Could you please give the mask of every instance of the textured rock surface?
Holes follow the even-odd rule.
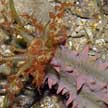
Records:
[[[15,6],[18,12],[21,13],[25,12],[31,14],[32,15],[33,13],[33,17],[34,15],[37,19],[38,17],[38,20],[44,22],[44,23],[47,22],[49,18],[48,17],[48,13],[50,9],[51,11],[51,7],[48,1],[49,0],[14,0],[15,4]]]
[[[32,108],[65,108],[65,106],[61,100],[60,101],[59,97],[52,95],[54,96],[45,96],[40,102],[33,105]]]

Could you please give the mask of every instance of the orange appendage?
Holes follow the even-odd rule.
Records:
[[[43,43],[41,39],[37,39],[33,40],[33,41],[28,49],[28,52],[32,54],[33,55],[39,55],[43,52],[40,51],[42,51]]]
[[[49,24],[49,29],[52,30],[56,30],[56,25],[54,21]]]
[[[56,15],[58,18],[62,18],[64,15],[64,10],[62,10]]]
[[[52,31],[51,30],[48,34],[48,38],[49,38],[46,43],[47,46],[50,46],[50,48],[54,48],[53,49],[57,47],[61,44],[62,44],[66,41],[67,37],[66,27],[65,26],[61,26],[61,29],[56,33]]]
[[[42,86],[44,77],[45,75],[45,70],[44,72],[46,64],[49,63],[49,62],[51,59],[53,55],[51,51],[50,50],[46,50],[45,46],[44,45],[42,40],[40,39],[36,39],[34,40],[33,41],[28,49],[28,53],[31,55],[33,55],[37,57],[35,58],[34,58],[32,62],[32,66],[28,69],[27,70],[25,74],[28,75],[29,75],[29,74],[33,76],[33,84],[35,84],[37,88],[40,88]]]
[[[43,23],[42,25],[41,23],[37,21],[37,19],[32,16],[27,14],[28,13],[24,13],[21,15],[19,15],[25,18],[30,21],[30,22],[35,28],[36,33],[38,30],[39,33],[43,33],[44,29]]]
[[[25,74],[28,76],[29,75],[31,75],[33,78],[33,84],[36,85],[37,88],[39,88],[43,85],[43,81],[45,74],[45,70],[44,72],[45,68],[45,65],[42,64],[36,61],[33,61],[32,67],[31,67],[27,70]]]
[[[43,85],[43,81],[45,74],[45,70],[44,72],[45,66],[45,65],[40,64],[36,62],[35,65],[35,70],[32,74],[33,78],[34,76],[33,84],[34,84],[39,88]]]
[[[56,11],[61,11],[61,10],[66,8],[69,7],[73,6],[74,4],[75,3],[66,2],[68,3],[64,2],[59,5],[56,5],[55,8]]]

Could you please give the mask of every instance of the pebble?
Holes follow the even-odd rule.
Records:
[[[60,101],[59,97],[54,95],[52,96],[46,96],[41,100],[40,101],[38,104],[34,104],[32,108],[66,108],[62,101]]]

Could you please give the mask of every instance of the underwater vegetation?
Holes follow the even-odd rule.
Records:
[[[68,9],[75,4],[70,2],[65,2],[59,3],[55,6],[54,11],[49,12],[49,16],[50,20],[46,25],[44,25],[31,15],[26,13],[20,14],[22,15],[17,14],[14,4],[13,0],[8,0],[8,4],[5,0],[0,1],[4,7],[0,14],[4,20],[0,24],[0,30],[3,31],[6,37],[0,39],[0,44],[6,44],[10,49],[11,53],[7,55],[0,53],[0,64],[5,64],[11,69],[10,73],[7,73],[7,77],[8,83],[4,88],[6,89],[6,95],[4,101],[3,108],[13,108],[13,104],[16,97],[24,88],[24,84],[32,77],[32,81],[31,83],[38,91],[41,94],[42,89],[46,82],[47,82],[49,89],[53,89],[56,84],[57,86],[56,91],[56,95],[60,94],[61,95],[67,96],[65,104],[67,108],[107,108],[108,102],[108,71],[107,69],[108,65],[108,61],[104,62],[100,59],[98,54],[92,57],[89,56],[89,52],[91,48],[90,44],[88,42],[81,52],[74,51],[69,49],[66,45],[67,37],[68,39],[67,32],[67,28],[62,19],[65,15],[65,10]],[[3,70],[1,68],[0,73],[2,73]],[[31,26],[31,30],[27,28]]]

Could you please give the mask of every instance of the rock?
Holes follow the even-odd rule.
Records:
[[[103,9],[104,14],[108,15],[108,0],[103,0],[103,7],[102,5]]]
[[[40,102],[33,105],[32,108],[66,108],[62,101],[59,99],[59,96],[51,95],[53,96],[46,96],[41,100],[40,101]]]
[[[3,104],[3,102],[4,96],[0,96],[0,108],[2,108]]]
[[[12,104],[13,108],[30,108],[34,101],[36,97],[35,97],[35,92],[34,92],[34,89],[30,87],[30,86],[26,87],[26,89],[23,90],[16,98],[13,105]],[[35,97],[35,98],[34,97]]]
[[[9,68],[10,67],[5,64],[1,64],[0,67],[0,74],[9,75],[11,73],[11,69]]]
[[[23,13],[27,13],[34,16],[40,21],[41,21],[45,24],[49,19],[48,13],[49,13],[50,10],[51,12],[51,7],[49,2],[47,1],[49,0],[14,0],[15,6],[16,9],[19,14]]]

